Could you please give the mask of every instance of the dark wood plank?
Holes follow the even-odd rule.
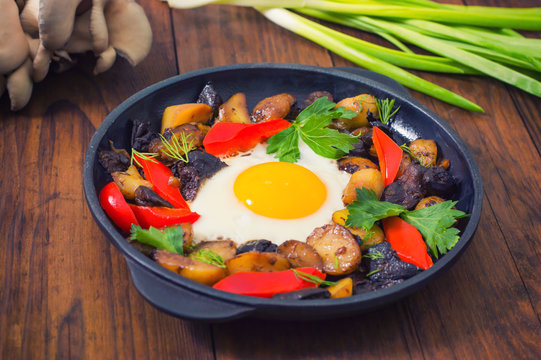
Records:
[[[253,62],[261,62],[296,63],[321,66],[333,66],[328,53],[323,49],[314,46],[308,41],[274,25],[252,8],[244,8],[229,6],[215,6],[185,10],[173,10],[173,17],[178,65],[180,73],[213,66]]]
[[[92,219],[85,202],[82,187],[83,160],[90,137],[106,115],[123,100],[142,88],[177,73],[170,21],[170,11],[165,4],[149,0],[141,2],[150,18],[155,38],[150,56],[134,70],[125,61],[119,60],[109,72],[96,77],[91,74],[92,63],[84,60],[81,67],[62,74],[51,74],[35,88],[33,99],[27,108],[17,114],[9,113],[7,96],[0,100],[1,159],[3,174],[0,178],[2,188],[7,189],[0,198],[1,229],[4,250],[0,255],[0,281],[2,285],[0,317],[0,359],[23,358],[97,359],[102,358],[128,359],[133,358],[213,358],[210,329],[208,325],[185,322],[163,314],[147,303],[133,287],[124,260],[101,233]]]

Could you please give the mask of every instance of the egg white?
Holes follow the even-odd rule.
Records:
[[[288,240],[293,239],[304,241],[315,228],[331,222],[333,212],[344,208],[341,198],[343,190],[349,181],[350,174],[339,170],[335,160],[324,158],[316,154],[303,142],[299,140],[300,160],[296,163],[310,170],[317,175],[327,188],[327,199],[318,210],[310,215],[296,219],[275,219],[262,216],[254,213],[245,206],[234,194],[234,184],[238,175],[250,167],[261,163],[278,161],[273,154],[266,154],[266,144],[260,144],[248,153],[223,160],[229,165],[223,168],[201,186],[195,199],[190,205],[191,209],[202,216],[193,225],[194,240],[197,242],[205,240],[230,239],[238,244],[255,239],[266,239],[278,245]]]

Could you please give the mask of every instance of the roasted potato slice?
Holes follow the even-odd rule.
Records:
[[[370,168],[366,169],[362,169],[352,174],[350,179],[343,192],[342,200],[345,206],[349,204],[357,199],[356,189],[366,188],[374,191],[379,199],[381,196],[385,187],[383,178],[381,172],[378,170]]]
[[[337,282],[337,284],[327,287],[327,291],[328,290],[330,294],[330,298],[337,298],[348,297],[352,295],[353,291],[353,283],[352,278],[348,277],[341,279]]]
[[[345,225],[346,220],[350,212],[346,209],[342,209],[334,212],[332,218],[334,223],[341,225],[345,227],[355,236],[358,243],[362,245],[360,247],[362,251],[367,249],[372,246],[376,245],[384,241],[385,237],[382,229],[378,225],[374,224],[370,230],[371,231],[367,231],[361,227],[349,227]]]
[[[235,242],[230,240],[216,240],[214,241],[205,241],[198,243],[189,256],[191,258],[195,257],[197,252],[201,250],[209,250],[219,255],[223,260],[225,262],[231,259],[236,256],[237,247]]]
[[[356,112],[358,115],[351,119],[338,119],[333,122],[337,128],[347,130],[352,130],[360,127],[369,125],[368,112],[372,114],[374,118],[378,119],[378,110],[375,97],[368,94],[360,94],[360,95],[344,99],[335,104],[337,108],[342,106],[349,110]]]
[[[257,123],[280,118],[285,118],[290,111],[292,106],[296,103],[296,98],[292,95],[285,93],[274,95],[275,96],[268,97],[260,101],[254,108],[252,112],[252,121]]]
[[[323,260],[314,248],[306,243],[296,240],[288,240],[279,246],[277,250],[278,253],[286,257],[290,264],[292,268],[307,267],[313,267],[322,272],[323,266]]]
[[[224,103],[219,107],[218,112],[218,117],[215,122],[224,122],[247,123],[251,123],[250,117],[247,106],[246,101],[246,97],[244,93],[237,93],[232,96]]]
[[[339,160],[338,165],[339,169],[347,172],[352,174],[360,170],[369,168],[379,170],[378,166],[370,160],[365,158],[359,157],[347,157]]]
[[[140,174],[133,163],[126,171],[120,172],[116,172],[110,173],[113,179],[126,199],[132,200],[135,199],[135,190],[140,186],[145,186],[151,188],[153,187],[152,183],[144,179]]]
[[[432,165],[436,163],[437,155],[437,146],[436,142],[432,139],[418,139],[411,142],[409,146],[413,154],[419,161],[423,166],[427,167]]]
[[[163,133],[167,128],[173,128],[186,123],[206,123],[212,118],[213,110],[208,104],[194,103],[189,103],[187,104],[176,105],[168,107],[163,111],[161,132]]]
[[[227,275],[227,269],[192,259],[163,249],[159,249],[153,252],[152,257],[157,263],[164,267],[185,277],[200,283],[211,286],[212,285],[223,278]]]
[[[309,236],[306,242],[314,248],[323,259],[323,271],[328,274],[333,275],[343,275],[351,273],[357,269],[361,260],[361,252],[360,248],[352,234],[343,226],[336,224],[329,224],[316,228]]]
[[[241,272],[268,272],[286,270],[290,268],[290,265],[286,257],[278,253],[258,252],[247,252],[236,256],[225,263],[230,274]]]
[[[446,201],[442,198],[437,196],[430,196],[422,199],[419,202],[415,207],[415,211],[416,210],[431,206]]]

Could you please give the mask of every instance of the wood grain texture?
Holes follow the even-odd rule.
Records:
[[[180,320],[163,314],[144,301],[132,285],[124,260],[99,231],[86,205],[82,188],[82,166],[86,147],[95,129],[112,109],[136,91],[173,75],[206,67],[249,62],[276,62],[328,66],[353,66],[349,62],[273,24],[253,9],[218,5],[177,12],[158,0],[141,0],[155,33],[151,55],[135,69],[120,59],[110,71],[94,78],[91,61],[83,60],[81,66],[62,74],[51,74],[35,88],[31,103],[22,112],[10,113],[7,96],[0,97],[0,187],[0,234],[4,252],[0,252],[0,359],[63,359],[370,359],[536,359],[541,357],[541,175],[538,164],[541,160],[541,100],[488,78],[414,73],[469,98],[488,110],[486,114],[472,114],[411,90],[412,96],[448,121],[468,145],[480,167],[484,185],[484,203],[480,226],[470,246],[457,263],[435,282],[404,300],[369,313],[343,319],[314,322],[279,322],[245,319],[226,324],[208,325]],[[541,6],[536,0],[467,0],[468,5]],[[378,41],[376,37],[348,29],[363,38]]]

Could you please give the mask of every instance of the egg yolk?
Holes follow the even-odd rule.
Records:
[[[252,166],[238,175],[234,184],[234,192],[237,198],[249,209],[255,213],[266,217],[280,219],[294,219],[307,216],[317,211],[326,200],[327,192],[325,184],[311,171],[299,165],[285,162],[269,162]]]

